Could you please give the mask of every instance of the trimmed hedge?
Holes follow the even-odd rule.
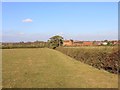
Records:
[[[55,49],[77,60],[90,65],[94,67],[99,69],[103,69],[112,73],[117,73],[119,71],[120,73],[119,68],[120,70],[120,65],[118,65],[118,60],[119,62],[120,58],[118,58],[118,55],[120,55],[120,50],[117,49],[117,47],[114,47],[110,46],[112,47],[104,46],[98,46],[94,47],[82,47],[76,48],[78,47],[68,48],[63,47],[59,48],[57,48]]]

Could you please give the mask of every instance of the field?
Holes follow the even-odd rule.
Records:
[[[27,88],[25,87],[32,88],[117,88],[118,86],[118,78],[117,74],[113,74],[103,70],[99,70],[93,67],[76,60],[58,51],[52,49],[44,48],[33,48],[35,49],[30,48],[28,49],[3,49],[2,61],[3,69],[2,73],[3,77],[3,81],[2,83],[4,88]]]

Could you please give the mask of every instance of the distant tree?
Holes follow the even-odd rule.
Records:
[[[108,40],[104,40],[104,42],[108,42]]]
[[[108,41],[108,44],[106,45],[111,46],[113,45],[112,42]]]
[[[63,37],[58,35],[52,37],[48,40],[49,46],[49,47],[55,49],[57,47],[62,46],[63,42]]]
[[[104,40],[104,42],[106,42],[108,46],[111,46],[112,44],[113,43],[107,40]]]

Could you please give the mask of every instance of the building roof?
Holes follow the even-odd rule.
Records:
[[[84,45],[90,45],[94,42],[83,42]]]

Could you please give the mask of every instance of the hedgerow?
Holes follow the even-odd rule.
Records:
[[[97,46],[95,47],[78,47],[80,48],[75,47],[71,48],[67,47],[56,48],[56,50],[57,50],[77,60],[90,65],[94,67],[99,69],[103,69],[108,71],[112,73],[118,73],[120,68],[118,64],[118,62],[120,59],[119,57],[118,59],[118,55],[120,55],[120,50],[117,49],[117,47],[107,46]]]

